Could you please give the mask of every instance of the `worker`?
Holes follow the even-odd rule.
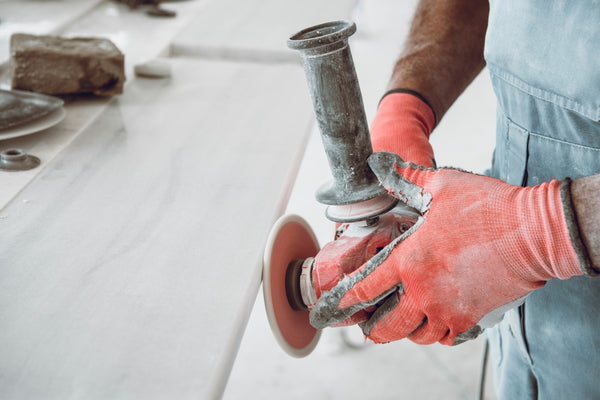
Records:
[[[441,343],[451,345],[476,337],[484,328],[490,344],[497,395],[502,399],[600,399],[600,279],[592,278],[600,272],[600,104],[600,9],[596,1],[540,0],[420,0],[402,53],[395,65],[388,88],[379,105],[371,130],[374,153],[368,162],[382,184],[391,194],[421,213],[415,225],[394,240],[332,287],[320,287],[320,297],[309,316],[316,328],[358,321],[366,336],[379,343],[407,338],[419,344]],[[497,141],[489,176],[436,166],[429,136],[451,105],[486,65],[497,97]],[[337,240],[326,245],[316,258],[314,276],[343,260],[344,241]],[[363,237],[377,237],[377,227]]]

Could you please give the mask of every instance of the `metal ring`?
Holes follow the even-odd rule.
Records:
[[[21,149],[15,148],[9,149],[0,152],[0,170],[11,171],[21,171],[33,169],[39,166],[41,162],[39,158],[28,154]]]

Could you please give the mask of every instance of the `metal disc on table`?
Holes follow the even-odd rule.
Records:
[[[60,109],[64,103],[62,99],[52,96],[31,92],[16,90],[0,90],[0,130],[4,130],[8,128],[25,124],[47,115],[56,110]]]
[[[286,290],[286,273],[289,265],[293,262],[315,256],[319,250],[319,244],[312,230],[305,220],[296,215],[285,215],[277,221],[270,232],[263,258],[263,290],[266,310],[269,322],[274,335],[281,347],[289,354],[295,357],[304,357],[311,353],[318,342],[321,332],[312,326],[309,321],[309,311],[295,311],[290,304]]]

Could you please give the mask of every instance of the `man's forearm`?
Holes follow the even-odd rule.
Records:
[[[449,0],[445,1],[429,0],[421,0],[416,10],[408,38],[403,51],[395,66],[388,89],[403,88],[417,91],[429,101],[439,121],[455,100],[484,67],[483,51],[489,8],[488,0]]]

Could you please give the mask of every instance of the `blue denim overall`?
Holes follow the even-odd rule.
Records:
[[[491,174],[514,185],[535,185],[552,179],[577,178],[600,173],[600,0],[490,0],[490,14],[486,43],[485,56],[498,102],[497,121],[497,140]],[[499,325],[487,331],[495,373],[496,390],[500,399],[600,399],[600,278],[577,277],[562,281],[555,279],[528,296],[524,305],[507,313]]]

